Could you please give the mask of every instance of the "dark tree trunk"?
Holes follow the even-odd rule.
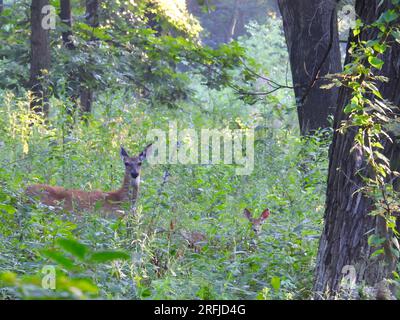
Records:
[[[87,24],[93,27],[98,27],[99,25],[99,14],[98,16],[99,1],[97,0],[86,0],[86,12],[85,16],[86,22]]]
[[[81,109],[82,115],[88,114],[91,112],[91,108],[93,96],[92,96],[93,94],[91,90],[87,88],[82,88],[81,93]]]
[[[98,13],[99,5],[99,0],[86,0],[86,11],[85,18],[88,25],[94,28],[99,26],[99,11]],[[92,109],[93,93],[91,89],[86,85],[81,85],[80,92],[80,110],[83,117],[86,114],[90,114]]]
[[[160,23],[157,19],[157,16],[155,12],[152,11],[155,9],[155,3],[151,2],[148,2],[146,10],[145,15],[147,19],[147,26],[151,29],[155,31],[155,35],[157,36],[161,36],[162,32],[162,28]]]
[[[4,7],[3,0],[0,0],[0,15],[2,12]]]
[[[359,175],[368,176],[369,172],[364,160],[363,151],[357,148],[353,150],[356,127],[341,134],[335,130],[334,137],[331,147],[328,180],[324,230],[321,236],[316,267],[314,289],[316,299],[326,294],[332,296],[340,292],[340,283],[343,276],[343,268],[347,265],[354,267],[356,278],[356,284],[365,283],[372,286],[391,274],[396,262],[388,247],[390,242],[385,242],[384,249],[387,254],[371,259],[370,255],[375,250],[368,245],[368,237],[374,233],[389,240],[390,234],[382,217],[367,215],[374,207],[374,203],[360,192],[355,192],[365,184]],[[400,46],[394,42],[381,59],[385,60],[384,68],[375,74],[383,75],[389,78],[388,82],[376,84],[384,97],[398,106],[400,102],[400,69],[398,61],[400,60]],[[378,8],[378,1],[372,0],[356,0],[356,14],[365,23],[369,24],[377,20],[381,13],[389,7],[390,0],[386,0]],[[349,103],[350,91],[341,86],[335,118],[334,127],[337,129],[342,121],[346,119],[343,109]],[[400,156],[400,151],[398,145],[385,140],[381,142],[385,147],[384,153],[392,162],[392,166]],[[376,39],[376,29],[370,29],[361,33],[361,40]],[[351,62],[351,57],[347,56],[346,63]],[[357,40],[350,37],[349,42]]]
[[[71,51],[76,49],[75,45],[72,38],[73,35],[72,30],[72,15],[71,0],[60,0],[60,17],[61,21],[65,24],[68,29],[62,33],[62,38],[64,47]],[[73,104],[72,108],[69,108],[66,110],[67,114],[73,117],[74,110],[76,110],[78,106],[79,91],[77,83],[79,82],[78,75],[76,71],[69,71],[67,76],[68,80],[68,86],[67,91],[70,99]]]
[[[43,6],[49,5],[49,0],[33,0],[31,4],[31,49],[30,72],[30,86],[32,93],[32,97],[31,108],[38,112],[42,112],[46,117],[49,110],[47,100],[48,89],[46,83],[47,73],[50,68],[50,54],[49,35],[49,31],[42,27],[42,21],[45,16],[46,15],[41,13]]]
[[[328,116],[334,114],[337,100],[338,89],[334,88],[330,90],[321,89],[320,86],[330,81],[322,79],[325,75],[341,72],[341,60],[337,25],[336,2],[331,0],[309,0],[305,1],[295,0],[277,0],[283,20],[284,31],[289,54],[300,127],[301,134],[306,135],[320,128],[325,128],[329,126]]]
[[[70,0],[60,0],[60,18],[63,23],[68,27],[67,31],[62,32],[62,37],[64,46],[70,50],[75,49],[74,42],[73,44],[72,37],[72,31],[71,29],[72,25],[72,21],[71,4]]]

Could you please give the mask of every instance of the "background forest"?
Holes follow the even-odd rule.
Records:
[[[53,1],[3,0],[0,6],[0,299],[60,298],[65,299],[306,299],[314,297],[318,249],[324,228],[324,218],[330,217],[329,210],[328,190],[347,190],[327,184],[329,163],[335,157],[328,152],[335,132],[334,112],[321,116],[319,109],[310,110],[316,117],[305,123],[306,115],[298,112],[300,71],[296,73],[295,58],[303,66],[301,55],[293,56],[290,46],[290,22],[285,14],[285,1],[261,0],[182,1],[178,0],[89,0]],[[27,184],[40,183],[84,190],[116,190],[121,186],[124,169],[120,156],[120,145],[135,155],[147,145],[146,134],[153,129],[168,130],[172,121],[178,128],[255,129],[254,169],[250,175],[236,175],[234,165],[152,165],[144,162],[135,214],[126,213],[122,218],[106,218],[97,210],[78,213],[61,213],[24,194]],[[389,201],[375,200],[375,210],[388,205],[383,213],[389,226],[384,236],[360,231],[371,249],[371,259],[380,259],[388,240],[396,258],[399,251],[395,227],[398,202],[394,178],[377,186],[365,181],[369,199],[376,190],[388,190]],[[320,46],[331,49],[330,67],[320,73],[331,74],[342,71],[349,28],[361,28],[360,24],[346,14],[348,8],[354,8],[353,1],[341,1],[333,10],[339,17],[335,30],[339,37]],[[340,83],[336,78],[323,79],[322,97],[311,89],[300,94],[327,110],[333,100],[336,106]],[[272,212],[257,234],[243,212],[246,207],[257,218],[266,207]],[[43,5],[51,5],[48,24],[54,8],[55,26],[44,32],[34,17],[41,17]],[[43,278],[48,267],[55,267],[57,283],[55,291],[43,288]],[[389,273],[382,273],[377,281],[389,277],[394,289],[399,281],[397,259]],[[326,3],[328,22],[321,21],[329,32],[330,8]],[[386,23],[396,23],[399,15],[397,6],[392,19]],[[359,284],[373,286],[366,275]],[[380,62],[368,57],[372,67],[379,67]],[[318,2],[321,9],[327,1],[312,1],[308,5]],[[337,259],[342,265],[358,263]],[[362,211],[362,217],[377,219]],[[318,47],[304,42],[311,50]]]

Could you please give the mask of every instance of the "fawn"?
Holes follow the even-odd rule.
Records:
[[[206,235],[200,232],[196,231],[192,231],[180,230],[180,234],[187,243],[188,247],[194,249],[195,252],[200,252],[203,245],[207,243],[207,239]],[[270,213],[269,209],[267,208],[262,212],[259,218],[253,218],[249,210],[246,208],[243,212],[244,216],[250,221],[251,228],[257,236],[258,235],[265,220],[269,217]],[[169,232],[170,234],[174,232],[176,228],[175,227],[175,222],[171,220],[170,224],[170,228]]]
[[[147,157],[152,149],[150,143],[140,154],[134,157],[130,157],[123,147],[121,146],[120,154],[125,166],[125,173],[123,182],[121,188],[115,191],[108,192],[100,191],[86,191],[71,189],[67,189],[57,186],[52,186],[40,184],[27,186],[26,195],[33,197],[39,197],[41,203],[51,206],[60,206],[65,210],[70,212],[76,210],[78,211],[95,209],[99,205],[102,210],[106,213],[120,213],[122,203],[130,203],[133,209],[138,197],[140,181],[140,175],[142,163]]]
[[[261,228],[266,219],[269,217],[270,213],[269,209],[267,208],[262,212],[259,218],[253,218],[251,213],[250,212],[246,207],[243,212],[244,216],[250,221],[252,230],[253,230],[255,234],[259,234],[261,230]]]

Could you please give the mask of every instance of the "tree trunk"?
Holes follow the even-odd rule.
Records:
[[[0,0],[0,15],[2,12],[4,7],[3,0]]]
[[[305,1],[295,0],[279,0],[278,2],[283,21],[285,36],[289,54],[300,127],[301,134],[306,135],[320,128],[325,128],[329,127],[328,115],[334,114],[339,89],[335,88],[329,90],[321,89],[320,86],[329,82],[321,78],[329,74],[341,72],[341,60],[337,25],[336,2],[329,0],[309,0]]]
[[[71,51],[76,49],[75,45],[72,38],[73,35],[72,30],[72,15],[71,0],[60,0],[60,18],[63,23],[67,26],[67,30],[62,32],[62,39],[64,47]],[[73,118],[74,111],[78,109],[79,87],[79,76],[76,71],[69,71],[67,77],[68,81],[68,85],[67,89],[68,95],[73,105],[70,109],[70,107],[67,108],[66,113]],[[72,129],[72,121],[71,126],[69,129]]]
[[[95,28],[99,26],[99,14],[98,16],[99,0],[86,0],[86,12],[85,16],[86,22],[91,27]],[[82,116],[86,114],[90,114],[92,109],[93,91],[86,85],[81,85],[80,92],[80,108]]]
[[[82,88],[81,91],[81,109],[82,115],[88,114],[91,112],[91,108],[93,96],[91,95],[93,95],[92,91],[88,88]]]
[[[239,0],[235,0],[234,7],[231,19],[229,24],[227,30],[226,42],[228,43],[232,41],[236,32],[237,25],[239,18],[240,11],[239,8]]]
[[[374,233],[381,237],[391,237],[386,227],[386,222],[380,217],[367,215],[374,207],[374,202],[356,190],[365,185],[360,176],[368,176],[369,172],[364,160],[363,151],[357,148],[351,151],[355,144],[354,139],[357,128],[352,128],[341,135],[336,129],[331,147],[326,200],[325,225],[320,241],[316,267],[314,289],[315,297],[319,298],[323,295],[333,296],[341,291],[341,279],[346,272],[343,268],[347,266],[352,266],[356,276],[356,284],[375,285],[384,278],[390,276],[395,266],[395,262],[392,255],[381,255],[371,260],[370,254],[375,250],[368,245],[368,237]],[[398,61],[400,60],[400,46],[394,42],[381,58],[385,62],[382,70],[375,73],[388,77],[390,81],[376,84],[384,98],[398,106],[400,102],[400,69]],[[378,8],[378,1],[372,0],[356,0],[356,13],[364,23],[369,24],[377,20],[381,13],[390,6],[390,0],[386,0]],[[350,91],[341,86],[335,118],[334,128],[338,128],[343,120],[347,118],[343,110],[349,101]],[[388,139],[381,142],[385,146],[384,153],[393,163],[400,158],[400,150],[398,145],[390,143]],[[362,31],[360,36],[362,40],[376,39],[376,28]],[[352,62],[349,54],[346,58],[346,63]],[[354,37],[350,37],[348,42],[357,41]]]
[[[49,0],[32,0],[31,7],[31,49],[30,72],[30,86],[32,94],[31,108],[38,112],[40,112],[47,116],[49,111],[47,100],[48,90],[46,82],[47,74],[50,68],[50,54],[49,35],[49,31],[42,27],[42,21],[45,16],[46,15],[41,13],[43,7],[49,4]]]
[[[89,26],[94,27],[98,27],[99,25],[99,18],[98,14],[99,2],[98,0],[86,0],[86,12],[85,16],[86,22]]]
[[[162,27],[160,23],[157,19],[157,14],[154,12],[153,12],[155,8],[155,3],[151,2],[149,2],[148,1],[147,6],[145,13],[145,17],[147,18],[147,26],[151,29],[155,31],[155,35],[157,36],[161,36],[162,32]]]
[[[73,42],[71,38],[72,34],[71,28],[72,26],[72,21],[71,4],[70,0],[60,0],[60,18],[63,23],[68,27],[67,31],[62,32],[62,37],[64,46],[70,50],[75,49],[74,43]]]

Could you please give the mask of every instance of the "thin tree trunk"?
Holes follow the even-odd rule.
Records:
[[[227,43],[231,42],[234,38],[240,13],[239,8],[239,0],[235,0],[234,7],[231,19],[228,27],[226,41]]]
[[[67,31],[62,32],[62,37],[64,46],[70,50],[75,49],[74,42],[73,44],[72,37],[72,31],[71,29],[72,25],[72,21],[71,4],[70,0],[60,0],[60,18],[63,23],[68,27]]]
[[[387,254],[372,259],[371,254],[375,250],[368,245],[368,237],[374,233],[389,240],[390,234],[386,227],[386,222],[379,216],[370,216],[369,214],[374,208],[374,204],[371,199],[356,191],[365,185],[361,176],[368,176],[369,172],[364,160],[363,151],[358,148],[353,149],[356,127],[341,134],[335,130],[334,138],[331,146],[324,229],[320,241],[315,274],[314,292],[317,299],[324,295],[333,296],[341,292],[340,283],[346,272],[343,268],[350,265],[355,272],[356,284],[374,285],[383,279],[391,275],[396,262],[390,252],[390,242],[385,242],[384,250]],[[387,76],[390,81],[376,84],[384,97],[398,106],[400,102],[400,70],[398,62],[400,58],[400,46],[394,42],[381,58],[385,61],[384,68],[375,74]],[[376,0],[356,0],[356,13],[364,23],[369,24],[377,20],[381,13],[390,6],[390,0],[385,0],[379,8]],[[348,89],[341,87],[339,95],[334,127],[338,128],[343,120],[347,118],[343,111],[349,101],[350,93]],[[400,150],[398,145],[385,140],[381,142],[385,146],[384,153],[392,161],[392,165],[397,166],[396,162],[400,157]],[[376,39],[376,29],[363,30],[360,36],[362,40]],[[346,58],[346,63],[352,62],[349,54]],[[349,42],[358,40],[350,36]]]
[[[68,30],[62,32],[62,39],[64,47],[71,51],[75,50],[76,48],[72,38],[73,35],[72,30],[72,15],[71,0],[60,0],[60,18],[63,23],[67,26]],[[78,106],[79,91],[77,83],[79,82],[79,77],[76,71],[69,71],[67,77],[68,81],[67,86],[67,90],[68,94],[73,106],[67,108],[66,113],[73,118],[74,111],[77,110]],[[72,129],[72,121],[69,130]]]
[[[31,7],[31,49],[30,72],[30,86],[32,93],[32,97],[31,108],[38,112],[40,112],[47,116],[49,111],[47,100],[48,90],[45,79],[47,78],[47,74],[50,68],[50,58],[49,31],[42,27],[42,21],[45,15],[41,13],[43,7],[49,4],[49,0],[32,0]]]
[[[86,22],[89,26],[94,27],[98,27],[99,25],[99,17],[98,13],[99,5],[99,1],[97,0],[86,0],[86,12],[85,16]]]
[[[152,11],[155,9],[155,3],[151,2],[148,2],[147,5],[146,12],[145,10],[145,15],[147,19],[147,26],[153,30],[155,31],[155,35],[157,36],[161,36],[162,32],[162,28],[159,21],[157,21],[157,16],[155,12]]]
[[[329,128],[328,116],[334,114],[339,89],[335,88],[328,90],[321,89],[320,86],[330,82],[322,78],[327,75],[342,71],[337,23],[336,2],[331,0],[309,0],[305,1],[295,0],[279,0],[278,2],[283,21],[285,36],[290,58],[290,62],[293,80],[301,134],[306,135],[320,128]]]
[[[88,114],[91,112],[91,108],[93,97],[93,92],[88,88],[82,88],[81,91],[80,101],[81,105],[81,111],[83,115]]]
[[[86,0],[86,12],[85,16],[86,22],[91,27],[95,28],[99,26],[99,17],[98,13],[99,5],[99,0]],[[80,101],[81,109],[80,107],[81,115],[83,116],[91,113],[92,108],[93,94],[92,90],[86,85],[81,85],[80,92]]]
[[[0,0],[0,15],[2,12],[4,7],[3,0]]]

